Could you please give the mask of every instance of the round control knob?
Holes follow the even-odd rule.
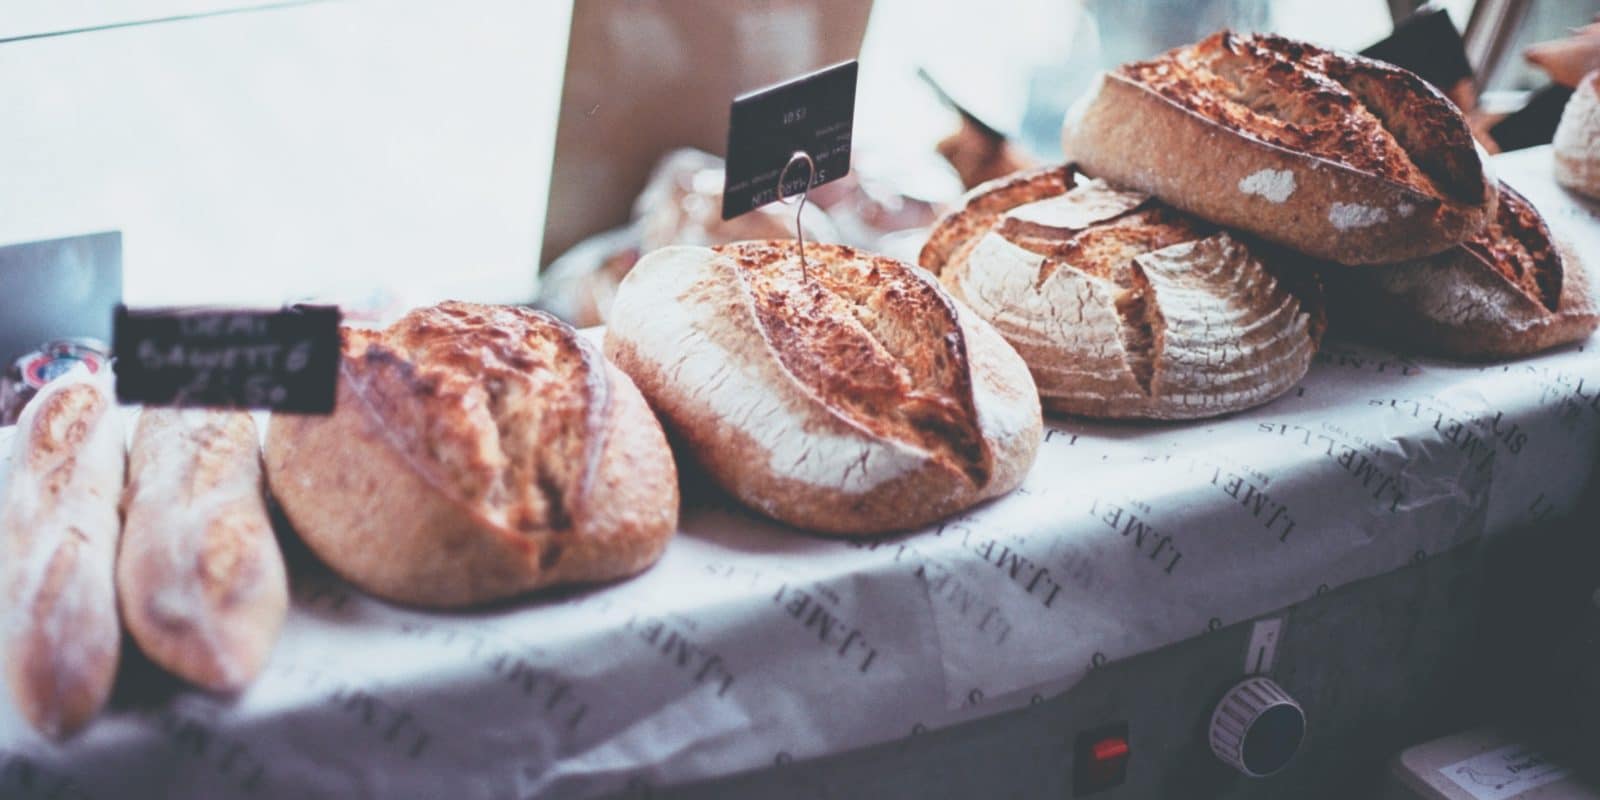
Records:
[[[1212,714],[1209,729],[1210,746],[1219,759],[1249,777],[1263,777],[1277,772],[1287,765],[1299,748],[1306,730],[1306,716],[1298,703],[1273,681],[1259,676],[1246,679],[1228,691]]]

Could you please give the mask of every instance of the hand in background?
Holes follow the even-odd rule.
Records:
[[[1525,50],[1524,55],[1527,61],[1545,71],[1555,83],[1570,88],[1574,88],[1584,75],[1593,70],[1600,69],[1600,16],[1597,21],[1574,30],[1569,37],[1535,44]]]

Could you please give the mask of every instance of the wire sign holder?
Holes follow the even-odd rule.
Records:
[[[803,276],[809,279],[801,217],[811,189],[841,178],[849,172],[858,63],[852,60],[740,96],[731,102],[722,214],[725,221],[770,203],[800,196],[796,218],[796,234]],[[803,183],[790,179],[790,172],[803,163],[808,173]]]

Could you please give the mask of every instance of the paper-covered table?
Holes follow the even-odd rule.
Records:
[[[714,498],[691,501],[663,561],[638,578],[583,592],[541,596],[469,613],[430,613],[369,599],[314,564],[291,540],[294,604],[280,644],[254,687],[232,699],[185,690],[129,657],[110,709],[66,745],[44,741],[0,698],[0,796],[71,798],[171,796],[494,798],[579,795],[686,782],[841,752],[983,717],[1063,692],[1093,668],[1294,604],[1322,591],[1426,559],[1465,542],[1559,517],[1574,507],[1600,453],[1600,361],[1591,343],[1516,362],[1482,366],[1412,359],[1334,340],[1297,390],[1253,412],[1186,425],[1114,425],[1050,418],[1037,463],[1016,493],[916,533],[863,542],[820,539],[784,529]],[[1549,182],[1547,149],[1498,159],[1497,168],[1588,254],[1600,254],[1600,217]]]

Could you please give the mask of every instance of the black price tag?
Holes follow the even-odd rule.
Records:
[[[812,158],[816,172],[809,184],[812,188],[839,179],[849,172],[854,105],[858,66],[851,60],[735,99],[731,105],[722,214],[726,221],[779,199],[777,179],[796,151],[804,151]],[[790,169],[782,197],[798,195],[807,188],[807,169]]]
[[[118,402],[150,405],[260,408],[299,413],[331,413],[335,404],[335,392],[341,347],[339,334],[340,312],[335,306],[298,306],[276,311],[205,309],[131,310],[118,305],[113,326],[116,383]]]

